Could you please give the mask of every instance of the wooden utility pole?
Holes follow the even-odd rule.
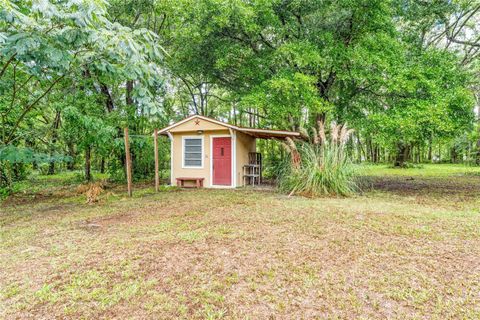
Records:
[[[129,146],[128,132],[128,128],[124,128],[125,151],[126,155],[126,164],[127,182],[128,196],[132,197],[132,179],[131,164],[131,160]]]
[[[159,188],[159,168],[158,149],[158,129],[155,128],[154,131],[154,147],[155,167],[155,191],[158,192]]]

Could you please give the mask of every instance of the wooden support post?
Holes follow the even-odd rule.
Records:
[[[159,167],[158,148],[158,129],[155,128],[154,131],[154,145],[155,169],[155,191],[158,192],[159,190]]]
[[[128,134],[128,128],[124,128],[124,139],[125,143],[126,163],[127,183],[128,196],[132,197],[132,181],[131,162]]]

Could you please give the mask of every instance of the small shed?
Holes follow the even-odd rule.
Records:
[[[262,161],[261,156],[256,149],[256,139],[284,139],[288,137],[294,138],[301,136],[298,132],[240,127],[200,115],[193,115],[160,130],[159,134],[168,136],[171,143],[171,184],[174,185],[183,180],[187,186],[192,186],[200,181],[203,186],[211,188],[229,188],[240,187],[246,184],[258,184],[261,180]]]

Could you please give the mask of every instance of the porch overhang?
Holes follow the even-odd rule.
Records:
[[[246,128],[238,127],[238,129],[237,130],[244,133],[259,139],[284,139],[288,137],[291,138],[300,138],[300,133],[296,132],[288,131],[276,130],[262,129],[250,128]]]

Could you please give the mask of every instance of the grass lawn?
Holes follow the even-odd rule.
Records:
[[[368,166],[363,169],[367,181],[360,195],[349,198],[329,198],[311,199],[287,196],[270,191],[234,190],[182,190],[168,189],[156,194],[151,187],[137,186],[133,198],[126,198],[123,186],[107,189],[98,204],[88,206],[83,195],[75,194],[75,186],[54,177],[36,180],[35,193],[22,192],[6,200],[0,207],[0,319],[41,319],[64,318],[99,319],[109,318],[156,319],[187,318],[209,319],[324,318],[430,318],[437,319],[460,318],[480,319],[480,169],[449,165],[428,165],[421,169],[390,169],[385,166]]]

